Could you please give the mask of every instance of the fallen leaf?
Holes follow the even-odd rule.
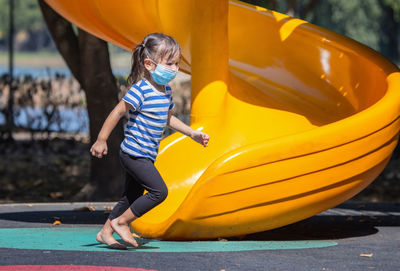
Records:
[[[53,226],[61,225],[61,222],[58,220],[56,220],[53,224]]]
[[[56,199],[61,197],[63,196],[63,192],[50,192],[50,196],[52,199]]]
[[[369,254],[360,254],[360,257],[367,257],[371,258],[373,255],[373,253]]]

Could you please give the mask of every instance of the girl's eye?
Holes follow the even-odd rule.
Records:
[[[179,66],[179,62],[175,62],[177,63],[168,63],[166,64],[170,66],[174,65]]]

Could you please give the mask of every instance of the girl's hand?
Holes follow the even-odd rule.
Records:
[[[208,145],[209,140],[209,136],[206,134],[200,131],[194,130],[191,136],[192,139],[197,142],[201,144],[205,147],[209,146]]]
[[[91,154],[96,157],[98,158],[102,158],[104,156],[102,155],[107,155],[108,149],[107,144],[105,141],[97,140],[93,145],[90,150]]]

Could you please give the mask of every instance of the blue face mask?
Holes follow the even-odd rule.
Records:
[[[177,70],[174,70],[167,67],[161,64],[158,64],[151,60],[154,64],[157,64],[156,68],[154,71],[150,71],[150,73],[153,79],[157,84],[161,85],[165,85],[169,83],[172,79],[174,79],[177,73]]]

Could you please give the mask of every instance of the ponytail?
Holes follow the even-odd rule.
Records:
[[[143,44],[138,44],[134,49],[132,56],[131,65],[132,63],[130,74],[127,79],[128,86],[129,85],[131,85],[136,82],[141,78],[143,77],[145,68],[144,65],[144,50],[146,49]]]

